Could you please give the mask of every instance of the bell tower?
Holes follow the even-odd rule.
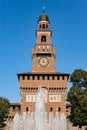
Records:
[[[41,87],[43,91],[44,100],[46,108],[47,113],[52,112],[56,113],[54,112],[65,113],[66,115],[66,92],[68,85],[67,86],[69,75],[70,74],[60,72],[56,72],[55,67],[55,65],[56,51],[51,42],[52,32],[52,31],[50,28],[50,21],[48,16],[43,12],[39,17],[38,20],[38,26],[36,32],[36,43],[32,48],[32,71],[30,72],[19,73],[18,76],[18,77],[20,84],[20,88],[21,106],[21,112],[25,112],[29,111],[33,112],[35,110],[35,106],[36,98],[39,88]]]
[[[50,21],[48,16],[44,13],[43,13],[39,16],[38,23],[38,27],[36,31],[36,43],[35,45],[32,49],[32,72],[55,72],[55,60],[56,52],[55,47],[54,49],[51,42],[52,30],[50,28]]]

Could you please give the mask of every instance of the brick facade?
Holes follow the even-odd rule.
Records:
[[[65,113],[66,111],[66,96],[67,84],[68,78],[67,74],[53,73],[35,73],[31,72],[33,73],[22,74],[18,74],[19,79],[20,83],[21,100],[21,112],[26,111],[27,107],[28,109],[29,110],[34,111],[34,109],[35,105],[34,107],[35,101],[34,103],[33,99],[28,101],[26,101],[26,96],[28,96],[37,95],[37,94],[39,87],[42,87],[47,89],[47,95],[44,96],[47,96],[46,107],[46,108],[48,112],[51,111],[51,106],[53,110],[53,112],[60,111]],[[55,96],[51,98],[61,98],[59,99],[51,99],[54,101],[50,101],[49,97],[51,96],[49,95],[53,96],[51,95]],[[57,96],[59,95],[60,97]]]
[[[51,42],[52,31],[50,28],[50,22],[48,16],[44,14],[42,14],[39,18],[38,23],[38,27],[36,31],[36,43],[32,48],[32,70],[31,72],[23,73],[18,74],[18,78],[20,83],[20,88],[21,106],[21,112],[30,111],[34,111],[35,107],[35,102],[37,93],[39,89],[39,87],[42,87],[44,94],[43,92],[45,103],[47,113],[48,112],[53,111],[54,113],[58,111],[58,112],[62,113],[62,112],[66,114],[66,96],[67,86],[69,75],[70,74],[56,72],[55,70],[55,66],[56,50],[53,46]]]

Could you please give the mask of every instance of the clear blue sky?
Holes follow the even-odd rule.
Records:
[[[51,22],[51,27],[53,32],[52,39],[52,44],[57,47],[56,48],[57,52],[56,59],[56,70],[60,72],[71,73],[76,69],[83,68],[81,69],[87,70],[87,0],[0,0],[0,96],[3,96],[7,98],[12,102],[20,102],[19,81],[18,83],[17,74],[18,73],[31,71],[32,65],[31,55],[31,51],[32,47],[35,43],[36,42],[35,31],[37,27],[37,22],[38,18],[42,11],[42,6],[45,5],[46,9],[46,13],[49,17]]]

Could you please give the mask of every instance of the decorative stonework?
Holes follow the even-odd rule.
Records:
[[[49,102],[61,102],[61,98],[62,99],[61,95],[49,95]]]

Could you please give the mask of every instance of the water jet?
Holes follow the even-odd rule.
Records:
[[[23,112],[22,115],[19,115],[17,112],[15,116],[14,115],[12,130],[67,130],[66,120],[66,116],[62,112],[60,116],[58,112],[56,112],[54,117],[53,112],[51,112],[47,113],[45,109],[44,99],[43,94],[42,88],[40,88],[38,93],[37,95],[35,107],[35,111],[34,112],[30,112],[30,111],[26,113],[27,112]]]

